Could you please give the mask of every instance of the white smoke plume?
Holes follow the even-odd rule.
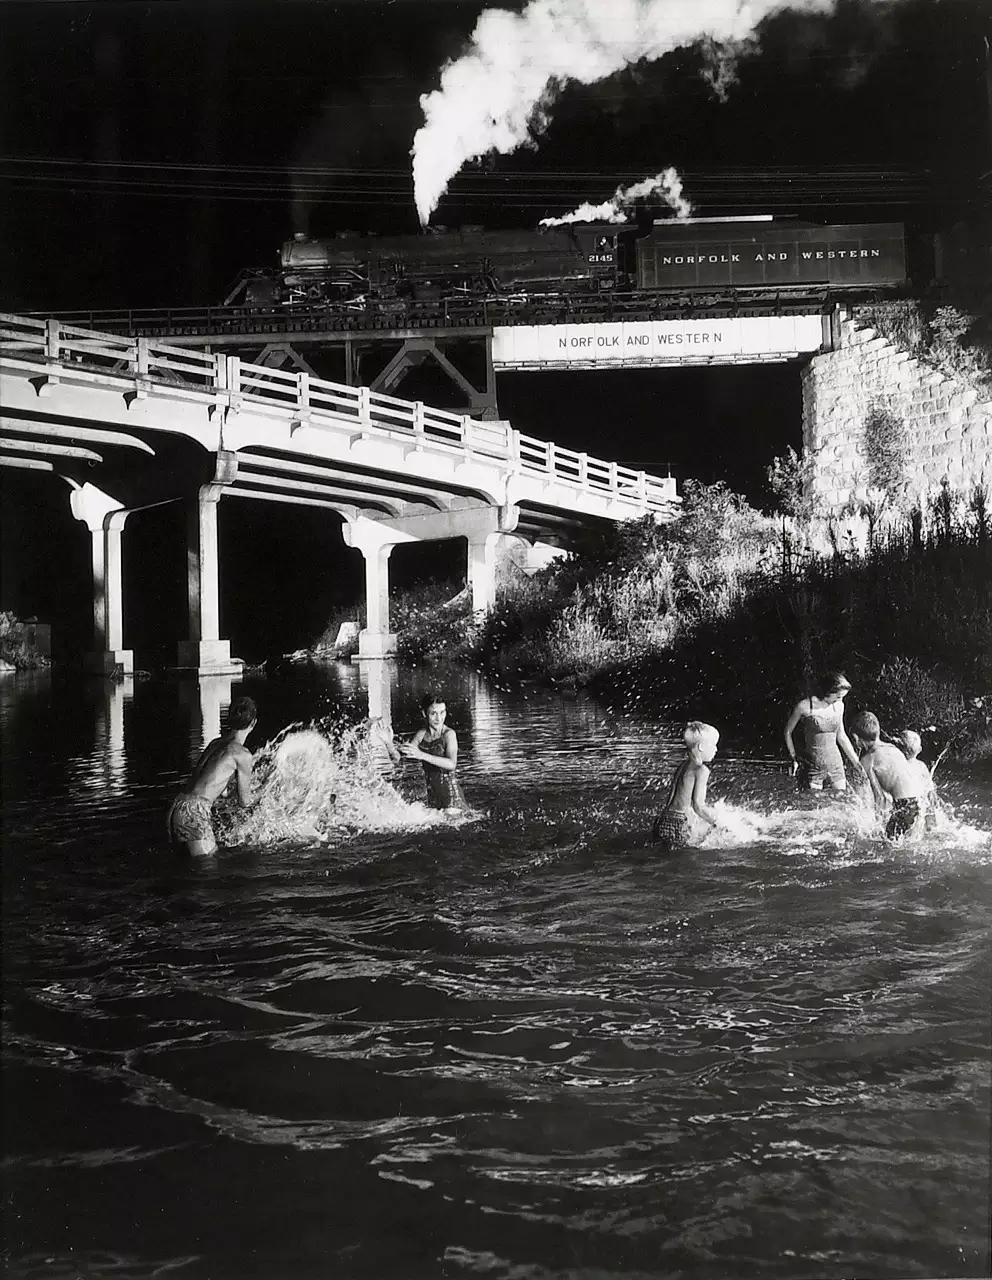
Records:
[[[622,223],[627,221],[626,210],[637,201],[657,194],[674,210],[678,218],[687,218],[692,210],[692,204],[682,195],[682,181],[676,169],[669,167],[654,177],[645,179],[626,188],[618,187],[609,200],[597,205],[584,203],[571,213],[560,217],[547,217],[540,220],[541,226],[557,226],[578,222],[599,222]]]
[[[703,65],[700,73],[703,80],[708,84],[713,95],[722,103],[727,103],[730,89],[739,82],[738,71],[738,62],[742,57],[755,54],[759,43],[752,38],[736,42],[717,42],[707,37],[702,43]]]
[[[451,179],[466,162],[492,153],[509,154],[526,143],[546,124],[553,99],[565,83],[594,84],[640,60],[655,60],[672,51],[707,40],[713,49],[725,51],[752,39],[757,25],[767,16],[786,7],[808,13],[832,13],[833,0],[669,0],[532,0],[520,14],[493,8],[480,14],[467,53],[443,67],[440,88],[420,98],[425,122],[415,135],[412,149],[415,204],[425,227]]]

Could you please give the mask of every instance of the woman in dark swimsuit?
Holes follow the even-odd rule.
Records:
[[[818,684],[816,693],[796,704],[785,726],[784,737],[799,790],[822,791],[827,785],[836,791],[844,791],[846,787],[845,760],[854,767],[860,769],[858,757],[844,729],[844,700],[852,686],[842,672],[831,671],[823,674]],[[801,735],[801,748],[797,746],[793,735],[798,728]]]
[[[442,698],[435,694],[428,694],[421,700],[421,707],[427,724],[416,733],[410,743],[400,746],[400,753],[406,758],[419,760],[423,763],[427,792],[427,803],[429,807],[441,809],[464,809],[468,807],[455,774],[458,752],[456,732],[445,724],[446,707]]]

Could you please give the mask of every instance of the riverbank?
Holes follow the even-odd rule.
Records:
[[[921,732],[929,760],[945,751],[962,760],[992,759],[992,534],[984,494],[959,497],[944,488],[928,511],[904,515],[867,503],[845,523],[820,526],[762,514],[722,486],[689,484],[680,520],[661,527],[648,520],[589,537],[571,556],[534,576],[509,574],[500,583],[496,607],[480,626],[473,626],[465,601],[443,602],[452,587],[434,588],[429,608],[418,607],[415,593],[399,600],[393,614],[403,659],[419,664],[445,657],[468,663],[505,685],[533,679],[556,687],[586,688],[613,706],[671,716],[709,719],[737,737],[768,745],[777,743],[788,711],[824,667],[844,669],[854,685],[848,706],[875,710],[887,732],[911,726]]]
[[[13,612],[0,610],[0,671],[10,671],[32,669],[50,666],[50,660],[46,647],[50,648],[49,627],[33,623],[21,622]],[[40,643],[39,636],[43,636],[46,644]]]

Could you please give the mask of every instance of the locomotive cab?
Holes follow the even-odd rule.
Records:
[[[569,228],[585,261],[593,288],[600,290],[629,287],[634,274],[634,244],[637,234],[637,228],[631,224],[597,223],[573,223]]]

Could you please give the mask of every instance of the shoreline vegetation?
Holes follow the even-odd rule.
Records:
[[[0,671],[24,670],[50,667],[51,661],[42,651],[39,646],[27,638],[29,630],[12,611],[2,610],[0,614]]]
[[[843,669],[854,685],[849,708],[875,710],[888,734],[912,727],[922,734],[928,759],[945,754],[964,762],[992,761],[992,511],[982,488],[961,496],[943,484],[924,509],[902,510],[871,490],[843,519],[820,521],[802,517],[797,460],[793,453],[769,467],[769,485],[792,515],[768,516],[720,484],[685,483],[681,517],[661,526],[649,517],[586,536],[568,556],[530,577],[509,562],[500,567],[495,608],[479,623],[473,620],[467,594],[455,583],[433,583],[397,595],[390,607],[400,660],[415,665],[452,660],[472,666],[504,685],[535,682],[563,690],[586,689],[614,707],[683,719],[701,718],[748,742],[778,744],[787,713],[821,669]],[[337,631],[330,626],[313,654],[327,653]]]

